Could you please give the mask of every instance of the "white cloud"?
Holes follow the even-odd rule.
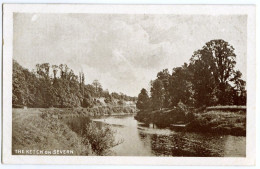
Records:
[[[103,85],[103,86],[111,91],[123,92],[130,95],[137,95],[142,87],[146,88],[151,80],[155,78],[157,73],[166,67],[170,70],[174,67],[179,66],[188,61],[194,51],[199,49],[209,40],[222,38],[235,47],[237,56],[237,67],[241,70],[243,74],[246,74],[245,62],[246,58],[246,17],[242,16],[209,16],[153,15],[117,15],[95,14],[23,14],[19,13],[14,15],[14,58],[25,67],[31,69],[38,63],[48,62],[51,64],[67,64],[76,73],[83,69],[87,77],[86,80],[88,84],[97,78]]]

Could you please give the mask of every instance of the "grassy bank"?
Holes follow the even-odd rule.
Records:
[[[113,135],[113,131],[110,130],[109,127],[99,128],[95,126],[94,122],[86,124],[84,136],[80,135],[76,133],[62,120],[65,116],[66,118],[75,117],[87,117],[103,115],[116,114],[124,113],[125,114],[134,113],[135,107],[111,107],[105,106],[103,107],[95,107],[90,109],[86,108],[66,108],[62,109],[54,108],[46,108],[48,109],[41,108],[19,109],[13,109],[12,134],[12,146],[13,154],[16,154],[14,150],[73,150],[73,155],[104,155],[109,148],[115,145]]]
[[[213,133],[222,134],[226,134],[238,136],[246,136],[246,112],[244,111],[232,111],[214,110],[210,110],[202,113],[195,114],[195,118],[187,125],[186,130],[189,131],[209,132]]]
[[[193,114],[188,111],[188,110],[178,107],[177,107],[173,109],[166,109],[154,111],[148,111],[150,110],[143,111],[139,111],[135,117],[136,120],[143,122],[148,124],[151,123],[155,124],[160,127],[168,127],[172,124],[185,124],[190,122],[194,118]]]
[[[137,113],[136,112],[136,107],[134,106],[98,106],[100,107],[86,108],[52,108],[44,109],[43,116],[52,116],[57,118],[68,117],[91,117],[95,116],[112,115],[131,114]]]
[[[83,144],[83,138],[80,137],[68,127],[68,126],[57,119],[49,117],[50,118],[43,118],[41,115],[43,109],[26,109],[28,110],[20,109],[13,109],[12,137],[12,145],[13,155],[15,150],[59,150],[73,150],[73,155],[92,155],[91,145]]]
[[[171,127],[172,124],[186,124],[185,131],[200,132],[204,132],[220,134],[225,134],[239,136],[246,136],[246,110],[224,109],[208,109],[197,111],[192,111],[188,109],[185,109],[181,107],[177,107],[171,110],[167,109],[155,111],[139,111],[135,117],[139,121],[149,124],[152,123],[160,127]]]

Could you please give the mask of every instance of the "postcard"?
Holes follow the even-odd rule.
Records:
[[[110,164],[133,165],[255,165],[255,126],[256,68],[255,63],[256,51],[255,5],[98,5],[76,4],[3,4],[3,126],[2,163],[7,164]]]

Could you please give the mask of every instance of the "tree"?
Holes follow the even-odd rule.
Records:
[[[23,106],[27,105],[28,101],[29,101],[28,96],[29,98],[28,87],[27,80],[25,74],[24,75],[24,70],[14,59],[13,63],[13,67],[12,84],[12,104],[15,105],[19,106]]]
[[[237,91],[241,91],[241,93],[244,89],[245,91],[245,81],[241,79],[242,75],[242,73],[241,72],[237,70],[236,72],[235,70],[234,76],[231,80],[234,84],[235,86],[234,87]]]
[[[194,52],[194,54],[191,59],[191,62],[188,68],[190,73],[191,73],[190,79],[192,83],[192,89],[194,90],[194,94],[195,106],[198,107],[205,106],[209,106],[217,104],[218,100],[217,95],[219,92],[218,84],[215,80],[214,74],[213,70],[210,69],[215,66],[215,63],[212,57],[208,57],[210,56],[204,51],[199,51],[201,50]]]
[[[165,94],[163,84],[161,80],[157,79],[152,82],[151,93],[151,98],[152,106],[153,110],[157,110],[162,108],[163,107],[164,97],[165,99]]]
[[[114,92],[112,92],[111,95],[114,99],[120,99],[120,95],[118,93]]]
[[[38,64],[36,65],[37,71],[36,71],[38,75],[38,77],[41,77],[47,79],[49,78],[49,73],[50,67],[49,63],[44,63],[42,64]]]
[[[85,85],[85,92],[89,93],[93,98],[95,95],[95,87],[93,85],[89,84]]]
[[[119,106],[120,104],[121,106],[125,104],[124,103],[123,100],[120,100],[117,102]]]
[[[58,66],[56,65],[52,65],[52,67],[54,78],[54,79],[58,78],[55,76],[57,76]]]
[[[136,107],[140,110],[144,110],[149,108],[149,97],[147,93],[146,89],[143,88],[138,96],[138,101],[137,99]]]
[[[170,94],[169,90],[170,84],[170,78],[171,76],[168,70],[169,69],[163,69],[163,71],[161,71],[157,74],[157,78],[162,81],[165,93],[165,99],[164,97],[163,107],[169,107],[170,103]]]
[[[93,107],[93,100],[89,94],[87,94],[86,97],[84,97],[82,105],[82,107]]]
[[[102,93],[102,97],[108,98],[112,98],[111,97],[109,93],[108,89],[104,90]]]
[[[173,68],[173,71],[170,80],[169,90],[171,101],[171,105],[173,106],[177,106],[177,105],[180,101],[188,105],[193,105],[194,100],[193,99],[193,95],[192,84],[190,80],[190,73],[188,68],[188,64],[185,63],[182,67],[179,67]]]
[[[60,78],[65,78],[65,69],[64,71],[65,65],[61,64],[59,65],[60,73]]]
[[[80,82],[79,80],[80,85],[80,89],[84,97],[85,82],[85,76],[83,72],[79,72],[79,78]]]
[[[104,100],[104,102],[108,104],[108,103],[112,103],[113,101],[113,99],[111,95],[107,95]]]
[[[228,83],[233,75],[234,73],[234,69],[236,62],[235,60],[236,56],[234,52],[234,48],[227,42],[221,39],[217,40],[212,40],[206,43],[201,50],[196,51],[192,57],[191,60],[193,62],[201,62],[199,61],[205,62],[203,69],[210,72],[214,78],[218,93],[217,92],[218,102],[219,104],[223,105],[228,98],[226,96],[226,90],[228,87]]]
[[[237,105],[245,105],[246,103],[246,88],[245,90],[246,83],[245,81],[241,79],[242,75],[243,74],[239,71],[235,71],[234,76],[231,80],[234,84],[234,86],[235,98],[234,98],[236,106]]]
[[[103,91],[102,87],[99,81],[98,80],[94,80],[92,84],[93,85],[95,89],[95,93],[97,97],[99,97],[101,92]]]
[[[54,65],[50,66],[49,63],[39,64],[36,65],[36,72],[33,71],[31,72],[21,66],[13,59],[13,68],[12,99],[13,107],[17,107],[17,108],[25,106],[30,107],[50,107],[69,108],[82,106],[83,107],[92,107],[94,104],[93,100],[91,96],[100,96],[108,98],[106,101],[109,102],[113,102],[112,96],[109,94],[108,90],[103,91],[101,84],[97,80],[93,82],[94,86],[89,84],[85,85],[85,77],[83,72],[80,72],[79,77],[74,74],[73,70],[63,63],[58,66]],[[134,99],[134,97],[130,97],[125,95],[121,93],[120,95],[117,94],[119,99],[122,99],[122,104],[125,100]],[[50,71],[52,71],[54,77],[51,79],[49,75]],[[58,68],[60,72],[60,76],[57,76]]]

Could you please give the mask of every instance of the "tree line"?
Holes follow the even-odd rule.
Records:
[[[171,74],[166,68],[158,73],[156,79],[150,82],[150,93],[145,89],[143,88],[138,96],[137,104],[136,105],[138,109],[143,110],[151,109],[156,110],[164,108],[171,108],[176,106],[180,102],[190,107],[198,108],[200,107],[222,105],[246,105],[246,83],[242,78],[242,74],[239,70],[235,70],[236,60],[235,48],[227,42],[221,39],[217,40],[212,40],[206,43],[202,48],[194,52],[190,59],[190,63],[184,63],[182,66],[173,68]]]
[[[17,61],[13,60],[12,92],[12,103],[13,107],[45,107],[43,108],[52,107],[64,108],[75,107],[92,107],[95,105],[101,105],[100,101],[97,98],[103,97],[105,102],[108,104],[122,104],[126,101],[136,101],[137,98],[128,96],[122,93],[118,93],[114,92],[111,93],[107,90],[103,90],[102,86],[98,80],[94,80],[92,84],[85,84],[85,74],[81,71],[78,76],[66,64],[54,65],[50,65],[49,63],[37,64],[34,70],[30,71],[22,67]]]

